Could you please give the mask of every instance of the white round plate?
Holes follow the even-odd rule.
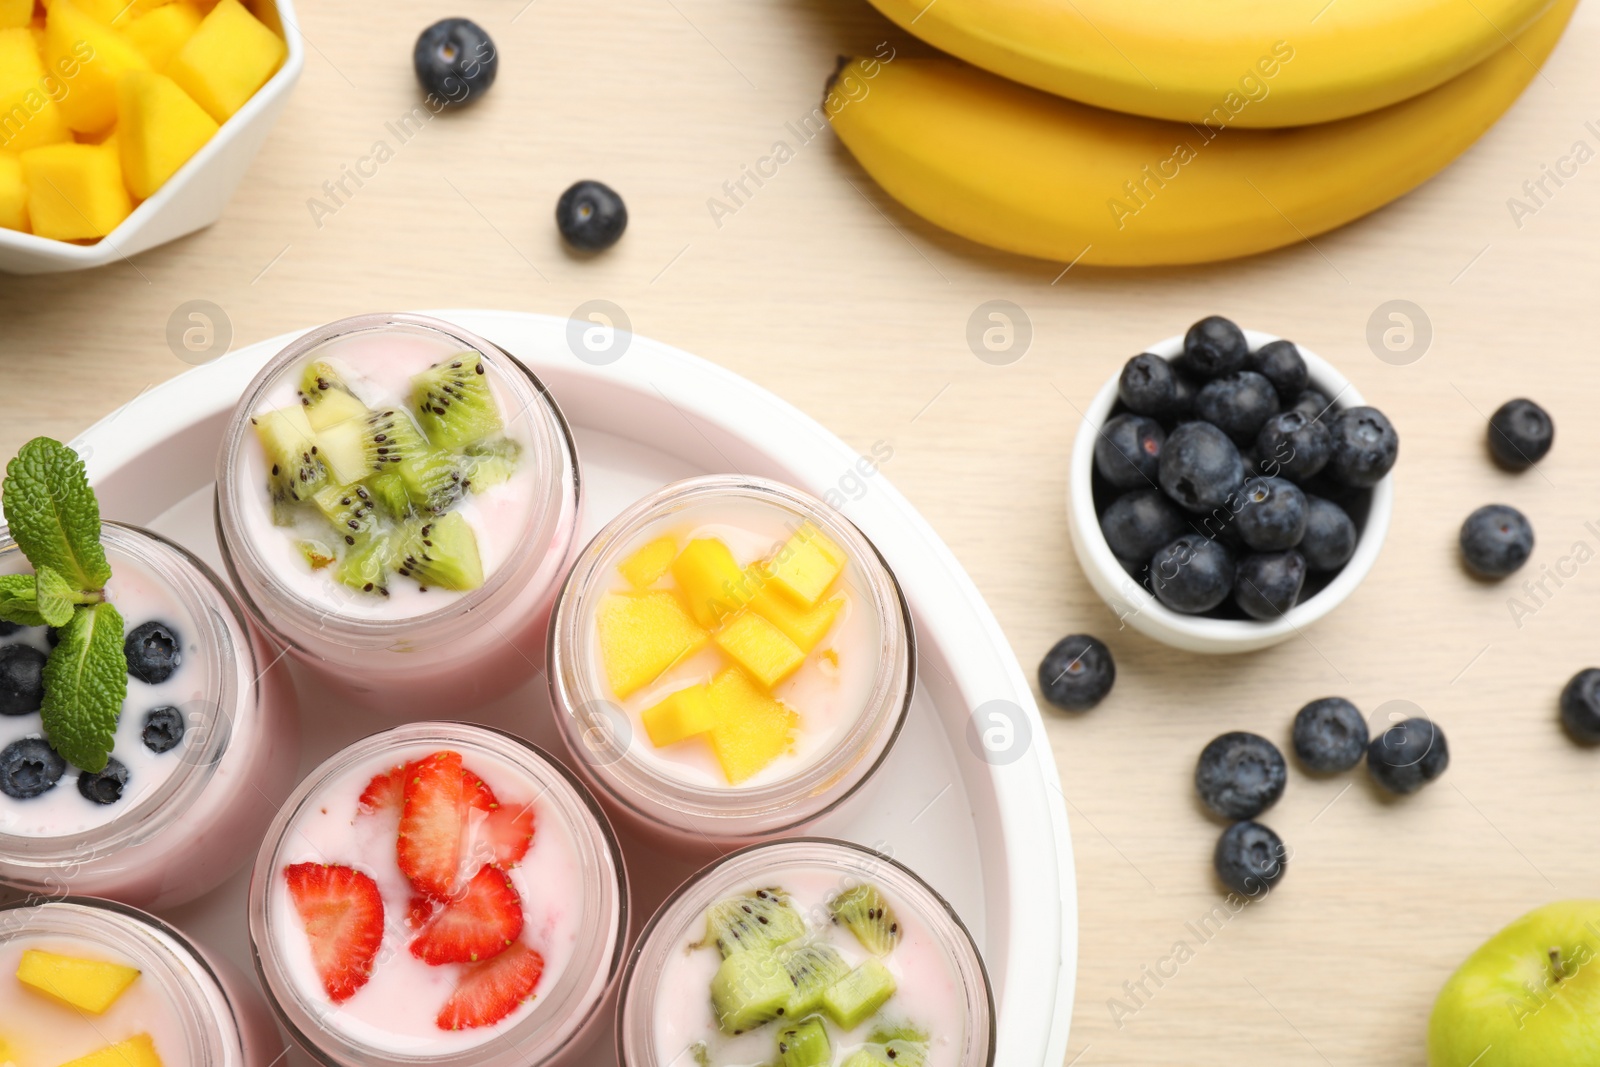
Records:
[[[463,310],[432,312],[498,344],[528,364],[547,384],[575,428],[586,485],[585,539],[629,502],[670,481],[700,473],[735,472],[781,479],[834,502],[873,539],[893,567],[911,603],[919,642],[920,683],[908,725],[888,761],[851,812],[828,817],[814,830],[890,851],[944,894],[971,929],[990,969],[999,1013],[997,1064],[1007,1067],[1058,1067],[1065,1059],[1076,968],[1077,910],[1071,847],[1058,774],[1029,685],[992,614],[945,544],[873,464],[795,408],[742,378],[679,350],[640,337],[592,335],[614,360],[601,366],[580,332],[604,327],[533,314]],[[152,526],[218,565],[212,518],[214,465],[225,423],[251,377],[293,337],[287,334],[232,353],[152,389],[96,424],[74,443],[84,456],[107,517]],[[165,916],[251,973],[244,919],[249,871],[242,871],[219,890]],[[336,705],[301,682],[305,771],[345,744],[397,721]],[[559,751],[541,680],[473,715]],[[640,887],[635,930],[671,885],[689,872],[651,857],[629,867]],[[427,717],[460,717],[445,707]]]

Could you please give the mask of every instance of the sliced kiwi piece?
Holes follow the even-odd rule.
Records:
[[[866,950],[879,957],[886,956],[895,948],[900,936],[900,927],[896,917],[879,890],[871,884],[862,884],[840,894],[829,903],[829,910],[835,923],[841,923],[847,927]]]
[[[877,1054],[878,1050],[863,1048],[849,1054],[839,1067],[885,1067],[885,1061]]]
[[[521,447],[514,441],[502,437],[468,446],[461,459],[466,484],[473,493],[479,493],[509,480],[517,468]]]
[[[335,577],[343,584],[357,591],[385,596],[389,595],[388,582],[395,550],[394,533],[381,530],[366,537],[347,549],[335,573]]]
[[[740,952],[757,949],[770,950],[795,940],[806,932],[805,920],[789,903],[787,897],[781,890],[768,888],[750,894],[727,898],[712,905],[706,912],[707,931],[704,943],[714,944],[725,959]]]
[[[780,1029],[777,1040],[777,1048],[781,1067],[832,1067],[832,1047],[823,1020],[813,1016],[795,1024],[787,1025]]]
[[[252,423],[265,455],[268,472],[268,491],[274,504],[292,504],[307,500],[327,482],[327,470],[320,456],[318,445],[304,411],[298,407],[289,407],[266,412],[254,417]]]
[[[850,966],[836,949],[825,943],[806,944],[783,955],[783,959],[793,987],[793,992],[784,1012],[786,1018],[803,1018],[819,1010],[823,994],[831,986],[850,972]]]
[[[482,356],[468,352],[437,364],[412,378],[413,404],[422,430],[435,447],[448,451],[458,451],[499,431],[502,425],[499,409],[488,383]]]
[[[313,430],[320,432],[335,425],[368,415],[368,409],[350,390],[338,372],[324,361],[314,361],[306,367],[299,384],[299,396]]]
[[[319,570],[329,566],[336,562],[337,558],[333,549],[320,539],[300,539],[295,542],[296,547],[308,564],[314,570]]]
[[[826,989],[821,999],[821,1007],[838,1026],[847,1030],[856,1028],[878,1011],[896,992],[897,984],[890,971],[877,958],[868,958],[865,962]]]
[[[689,1049],[690,1055],[697,1067],[711,1067],[710,1051],[705,1041],[694,1043]]]
[[[768,950],[750,950],[724,958],[711,983],[711,1001],[720,1027],[724,1032],[737,1035],[756,1028],[778,1017],[789,1002],[793,988],[785,963],[775,952]]]
[[[365,418],[345,421],[329,427],[317,435],[322,453],[338,480],[347,483],[362,481],[374,474],[384,472],[408,459],[426,454],[430,449],[420,432],[405,412],[396,408],[383,408],[369,413]]]
[[[312,496],[312,502],[327,521],[337,537],[347,546],[353,546],[368,536],[376,526],[376,502],[365,486],[359,484],[348,486],[326,485]]]
[[[400,479],[411,506],[419,513],[425,515],[437,515],[448,511],[458,503],[465,491],[465,479],[457,456],[430,450],[420,455],[405,458],[391,468]]]
[[[394,520],[404,519],[411,514],[411,503],[404,481],[397,471],[391,469],[369,477],[366,483],[381,512]]]
[[[485,579],[475,535],[470,525],[461,514],[453,512],[438,518],[409,520],[399,531],[393,566],[397,573],[415,580],[420,586],[465,591],[480,587]]]
[[[928,1057],[928,1032],[919,1027],[903,1024],[875,1026],[868,1038],[868,1044],[882,1053],[883,1061],[897,1067],[924,1067]]]

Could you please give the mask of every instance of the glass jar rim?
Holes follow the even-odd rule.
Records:
[[[681,939],[710,905],[742,884],[758,885],[759,872],[775,867],[830,869],[847,876],[871,869],[901,904],[910,906],[938,940],[948,963],[961,979],[959,985],[966,994],[968,1037],[960,1067],[993,1067],[997,1043],[996,1010],[991,979],[981,953],[968,927],[948,901],[916,872],[893,857],[866,846],[838,839],[810,836],[755,844],[716,859],[689,877],[669,895],[642,930],[630,955],[619,988],[616,1050],[619,1067],[672,1067],[661,1062],[653,1045],[635,1031],[654,1032],[655,1000],[661,984],[653,984],[643,996],[649,1010],[641,1017],[634,1009],[637,980],[657,974]]]
[[[217,694],[216,701],[205,701],[213,716],[198,750],[184,748],[182,762],[157,789],[101,825],[72,834],[44,836],[0,834],[0,866],[33,870],[47,877],[65,865],[75,866],[144,843],[165,830],[195,803],[217,771],[235,729],[235,720],[249,709],[244,706],[262,675],[244,615],[225,585],[209,566],[186,548],[153,531],[126,523],[102,520],[102,541],[113,562],[118,554],[134,560],[156,574],[195,624],[203,661],[211,675],[209,689]],[[7,528],[0,525],[0,551],[15,548]],[[242,668],[250,670],[251,683],[241,686]]]
[[[580,1034],[603,1005],[623,966],[631,919],[628,876],[620,844],[602,808],[569,769],[537,745],[510,732],[479,724],[443,720],[408,723],[371,734],[339,750],[306,775],[281,807],[259,850],[249,892],[248,920],[251,949],[257,975],[278,1020],[308,1054],[328,1065],[359,1063],[366,1067],[399,1067],[425,1064],[435,1067],[499,1064],[486,1051],[491,1044],[504,1044],[514,1050],[536,1037],[556,1042],[542,1053],[546,1059],[562,1051]],[[539,798],[559,803],[561,817],[586,869],[598,866],[608,876],[613,899],[598,891],[584,899],[583,935],[595,946],[584,959],[594,967],[574,969],[576,955],[552,989],[538,994],[545,1006],[556,1004],[556,1014],[537,1008],[507,1031],[485,1035],[483,1042],[451,1052],[414,1055],[372,1048],[323,1026],[317,1041],[301,1022],[316,1019],[319,1008],[281,966],[278,945],[284,933],[273,921],[271,872],[279,868],[282,849],[302,811],[316,799],[322,789],[355,766],[394,748],[433,745],[488,753],[517,767],[543,788]]]
[[[251,379],[224,432],[216,482],[216,519],[219,543],[227,566],[244,591],[253,587],[273,591],[273,606],[308,631],[333,634],[352,643],[388,648],[419,630],[433,630],[451,623],[469,627],[472,615],[520,591],[517,580],[551,542],[560,521],[569,468],[572,494],[581,500],[581,478],[574,435],[564,413],[541,378],[507,350],[463,328],[435,317],[406,313],[371,313],[337,320],[303,333],[283,348]],[[249,420],[268,392],[322,347],[352,336],[389,332],[424,333],[457,344],[482,356],[515,393],[514,408],[528,417],[543,499],[535,498],[535,507],[511,554],[474,589],[427,613],[393,618],[359,618],[338,612],[333,601],[321,602],[306,598],[279,581],[248,530],[239,494],[247,490],[237,478]],[[248,592],[244,598],[259,621],[288,644],[301,645],[270,623],[270,617]]]
[[[241,1063],[243,1025],[222,981],[203,954],[182,932],[158,917],[119,902],[98,898],[71,895],[41,899],[28,899],[0,907],[0,945],[13,938],[52,936],[83,938],[119,951],[139,966],[140,976],[156,982],[182,1024],[190,1050],[202,1053],[198,1062],[224,1067]],[[219,1017],[218,1006],[227,1007],[227,1018]]]
[[[744,475],[707,475],[676,481],[635,502],[605,525],[580,552],[556,600],[548,635],[547,674],[553,715],[568,745],[611,798],[636,815],[655,822],[655,816],[641,804],[662,805],[687,816],[717,820],[737,837],[740,823],[777,814],[825,791],[854,773],[855,782],[825,803],[810,806],[785,825],[761,830],[764,836],[807,823],[845,802],[882,765],[902,729],[915,691],[917,653],[915,633],[908,604],[894,572],[873,542],[840,511],[796,488],[774,480]],[[670,513],[729,495],[751,499],[815,523],[846,552],[867,580],[870,605],[879,622],[881,648],[872,688],[853,727],[813,763],[780,780],[755,787],[702,786],[666,776],[630,755],[636,733],[623,710],[605,695],[590,658],[586,607],[618,558],[651,525]],[[866,751],[873,757],[863,765],[861,755]]]

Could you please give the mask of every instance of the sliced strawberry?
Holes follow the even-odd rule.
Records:
[[[438,907],[438,903],[431,898],[421,894],[412,895],[409,903],[406,921],[409,928],[415,930],[419,930],[427,924],[434,914]]]
[[[524,921],[520,897],[504,872],[490,865],[484,865],[458,896],[448,901],[411,945],[412,955],[431,965],[479,962],[490,958],[505,950],[521,933]]]
[[[525,806],[501,806],[492,811],[484,821],[482,834],[492,848],[494,856],[492,863],[506,870],[517,865],[529,851],[536,832],[536,817],[532,804]]]
[[[369,980],[384,934],[384,908],[378,888],[372,877],[348,867],[305,862],[288,866],[284,871],[288,888],[309,940],[313,963],[330,999],[337,1004],[349,999]]]
[[[400,810],[403,803],[405,782],[408,765],[400,765],[376,775],[369,783],[361,795],[359,803],[361,813],[370,814],[386,810]]]
[[[471,770],[463,769],[463,796],[466,806],[470,809],[486,812],[494,810],[498,805],[498,801],[490,787]]]
[[[489,1026],[501,1021],[530,999],[542,976],[544,965],[543,956],[519,941],[495,957],[468,970],[437,1017],[437,1025],[443,1030],[456,1030]]]
[[[405,780],[403,802],[397,846],[397,858],[400,869],[421,893],[437,899],[447,898],[454,887],[461,849],[463,783],[460,754],[451,751],[440,751],[409,765]]]

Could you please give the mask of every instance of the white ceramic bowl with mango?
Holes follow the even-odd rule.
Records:
[[[215,222],[259,149],[303,67],[303,47],[287,0],[0,0],[0,270],[16,273],[51,273],[99,266],[124,259]]]

